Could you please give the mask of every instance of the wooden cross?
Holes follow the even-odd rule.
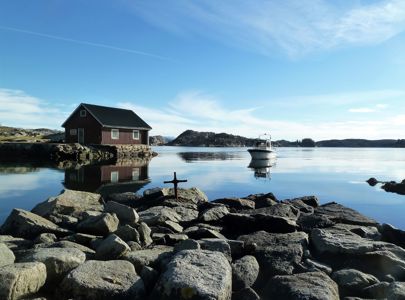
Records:
[[[164,181],[165,184],[169,183],[173,183],[174,184],[174,188],[175,198],[178,199],[178,183],[183,182],[187,182],[187,180],[178,180],[176,176],[176,172],[174,172],[174,179],[170,181]]]

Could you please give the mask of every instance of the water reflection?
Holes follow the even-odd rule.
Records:
[[[178,154],[182,160],[188,163],[202,161],[228,160],[239,160],[243,159],[243,156],[241,152],[180,152],[176,154]]]
[[[136,192],[141,189],[150,182],[148,172],[148,162],[129,161],[108,165],[86,165],[79,168],[65,169],[64,186],[69,189],[98,193],[104,196],[114,193],[132,192]]]
[[[276,159],[272,158],[273,159],[252,159],[247,167],[254,171],[254,177],[257,179],[266,179],[270,180],[271,179],[271,175],[270,171],[271,167],[275,165],[276,163]]]

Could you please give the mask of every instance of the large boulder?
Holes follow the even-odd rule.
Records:
[[[249,209],[255,209],[255,202],[251,200],[238,198],[224,198],[220,199],[217,199],[211,202],[216,203],[218,203],[226,205],[229,208],[238,210]]]
[[[284,203],[280,203],[267,207],[250,210],[246,210],[241,212],[243,213],[251,215],[262,215],[273,216],[291,219],[293,220],[297,220],[300,214],[299,210],[292,205]]]
[[[337,284],[328,276],[322,272],[310,272],[306,273],[302,273],[293,275],[275,276],[269,281],[264,292],[264,299],[277,299],[290,300],[300,299],[323,300],[327,299],[330,300],[336,300],[340,299]]]
[[[15,237],[19,237],[29,239],[33,239],[37,236],[42,233],[53,233],[57,235],[68,235],[71,231],[61,228],[52,222],[40,216],[22,209],[13,209],[13,210],[4,223],[0,229],[0,234],[11,235]]]
[[[237,239],[245,242],[245,247],[254,247],[255,251],[252,253],[256,258],[260,266],[261,274],[261,280],[277,275],[288,275],[293,274],[298,265],[301,263],[304,253],[308,245],[308,235],[303,232],[297,232],[282,234],[269,233],[264,231],[260,231],[249,235],[241,236]]]
[[[19,261],[22,262],[41,262],[45,264],[47,271],[47,283],[56,283],[62,280],[65,275],[85,261],[86,257],[85,253],[77,249],[73,248],[58,248],[40,248],[28,251]]]
[[[0,299],[5,300],[12,300],[25,298],[39,291],[40,288],[45,284],[47,276],[46,266],[40,262],[34,262],[30,263],[18,263],[0,267]]]
[[[334,202],[332,202],[320,206],[315,209],[315,214],[320,215],[324,215],[328,217],[332,221],[339,223],[358,225],[371,226],[377,226],[378,224],[376,221],[363,215],[356,211]]]
[[[132,264],[126,261],[121,260],[103,261],[94,261],[90,260],[85,262],[67,275],[61,283],[61,293],[66,297],[70,297],[74,299],[100,300],[119,299],[131,299],[136,300],[144,299],[145,295],[144,286],[143,282],[136,272]]]
[[[215,206],[210,208],[204,211],[200,214],[199,219],[204,222],[213,222],[217,221],[221,219],[228,214],[229,214],[229,211],[225,205],[217,205]]]
[[[259,265],[255,257],[250,255],[247,255],[235,261],[232,265],[232,288],[235,292],[252,286],[255,282],[258,276],[259,272]]]
[[[364,291],[363,291],[366,287],[370,286],[379,282],[377,278],[372,275],[364,273],[360,271],[353,269],[343,269],[337,271],[333,273],[331,277],[339,286],[341,296],[364,296]]]
[[[14,263],[15,259],[14,253],[3,243],[0,243],[0,268],[3,266],[7,265],[12,264]]]
[[[381,235],[382,240],[388,242],[393,243],[404,248],[405,248],[405,231],[399,229],[389,224],[382,224],[379,229],[380,229]]]
[[[97,248],[95,257],[96,259],[105,260],[110,260],[117,259],[121,257],[127,252],[131,250],[129,246],[115,234],[111,234],[104,240],[103,240]]]
[[[84,211],[103,211],[103,201],[100,194],[98,194],[80,191],[65,189],[61,194],[55,197],[51,197],[45,201],[35,206],[32,210],[32,212],[44,217],[48,217],[52,215],[66,215],[73,216],[79,218]]]
[[[184,250],[177,253],[176,255],[167,266],[166,271],[162,274],[151,295],[151,299],[205,299],[230,300],[232,291],[232,270],[230,264],[223,254],[217,252],[213,252],[205,250]]]
[[[145,223],[143,222],[142,221],[138,227],[138,231],[140,236],[140,242],[145,246],[146,246],[150,245],[153,241],[151,237],[151,230],[149,226]]]
[[[123,223],[135,224],[139,221],[139,217],[136,211],[132,208],[128,206],[112,201],[108,201],[105,206],[105,211],[111,213],[115,213],[120,221]]]
[[[230,261],[232,261],[231,252],[231,248],[227,240],[220,239],[214,238],[208,238],[198,241],[201,247],[201,249],[205,250],[216,251],[221,253],[225,255],[226,258]]]
[[[136,229],[129,225],[119,226],[118,229],[113,233],[115,234],[120,237],[120,238],[126,242],[130,241],[134,241],[140,244],[140,235],[138,231]]]
[[[119,223],[118,217],[114,214],[107,213],[103,213],[97,216],[91,216],[85,219],[77,225],[77,230],[80,232],[91,234],[104,236],[117,230]]]
[[[126,252],[122,258],[122,259],[126,260],[132,263],[139,274],[144,266],[149,266],[153,268],[158,270],[163,267],[165,262],[172,257],[173,253],[173,247],[167,246],[163,246],[158,245],[150,249],[146,249],[134,251]]]
[[[182,206],[175,206],[171,208],[180,216],[181,222],[187,222],[194,221],[198,218],[199,214],[198,210],[197,209],[189,208]]]

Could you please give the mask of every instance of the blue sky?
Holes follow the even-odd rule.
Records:
[[[175,136],[187,129],[232,133],[253,137],[265,132],[271,132],[274,139],[299,139],[311,137],[317,140],[331,138],[405,138],[405,0],[329,0],[223,0],[188,0],[154,1],[147,0],[87,1],[70,0],[0,1],[0,124],[9,126],[58,128],[74,108],[81,102],[133,109],[153,127],[152,135],[161,134]]]

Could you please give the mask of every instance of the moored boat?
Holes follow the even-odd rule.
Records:
[[[271,136],[267,134],[265,134],[260,136],[254,147],[248,149],[248,151],[253,159],[255,160],[259,160],[263,159],[265,160],[273,158],[275,158],[276,154],[271,144]],[[266,137],[264,138],[261,137]]]

